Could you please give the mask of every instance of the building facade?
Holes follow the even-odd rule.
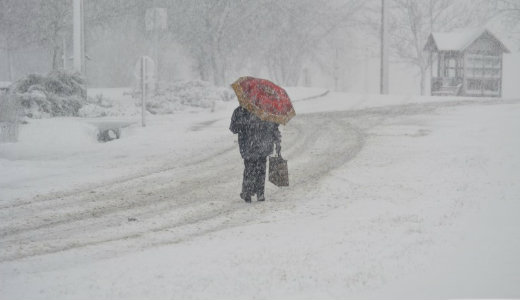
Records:
[[[430,52],[431,74],[431,95],[448,95],[490,97],[502,97],[502,81],[503,53],[510,53],[502,42],[486,29],[481,30],[467,30],[448,33],[431,33],[425,46],[425,51]]]

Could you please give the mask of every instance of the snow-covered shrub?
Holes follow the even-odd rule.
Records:
[[[82,107],[78,112],[78,116],[81,117],[92,117],[90,118],[97,117],[104,117],[110,115],[106,112],[108,111],[107,107],[103,107],[93,103],[89,103],[83,106]]]
[[[14,98],[11,94],[5,94],[0,91],[0,142],[16,142],[18,135],[18,129],[21,111],[21,108]]]
[[[235,95],[231,88],[223,88],[217,87],[208,82],[197,80],[195,81],[179,81],[169,84],[164,83],[160,84],[161,88],[157,93],[151,91],[147,101],[147,110],[154,114],[168,114],[183,110],[187,108],[195,108],[214,109],[216,103],[221,102],[230,101],[234,99]],[[118,99],[111,99],[101,95],[87,99],[87,103],[83,105],[78,112],[78,116],[92,118],[110,116],[133,116],[141,114],[141,94],[139,90],[134,90],[128,94],[134,99],[132,103]]]
[[[179,81],[168,84],[162,83],[159,91],[147,101],[147,110],[153,113],[162,114],[166,114],[181,110],[186,107],[210,108],[214,107],[215,103],[219,101],[229,101],[234,98],[234,93],[228,89],[217,87],[208,82],[199,80],[195,80],[193,81]],[[139,97],[139,93],[136,93],[137,99]]]
[[[78,74],[74,74],[61,71],[56,71],[44,76],[36,74],[32,74],[16,82],[12,88],[12,92],[16,100],[24,110],[26,116],[33,118],[51,117],[60,116],[77,116],[79,110],[86,102],[86,91],[83,78]]]
[[[85,117],[92,118],[110,116],[134,116],[140,114],[140,107],[135,102],[119,101],[115,101],[102,95],[98,95],[93,98],[88,98],[87,102],[78,112],[78,117]]]
[[[93,98],[88,98],[87,101],[88,103],[82,106],[78,112],[78,116],[83,117],[103,117],[109,115],[107,112],[112,106],[111,101],[100,94]]]

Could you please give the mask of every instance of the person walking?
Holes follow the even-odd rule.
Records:
[[[244,162],[244,168],[242,185],[242,189],[240,196],[245,202],[250,203],[252,196],[256,194],[258,201],[265,201],[266,158],[273,152],[273,146],[275,146],[278,156],[280,156],[281,146],[281,134],[277,123],[262,120],[244,108],[240,106],[234,110],[231,118],[230,131],[234,134],[238,134],[239,150]]]
[[[288,186],[288,180],[287,164],[281,157],[281,135],[279,129],[279,124],[286,125],[295,114],[290,98],[284,89],[268,80],[244,75],[231,84],[240,106],[234,110],[231,120],[230,129],[234,134],[238,134],[240,152],[244,162],[244,168],[241,197],[246,203],[251,203],[251,196],[256,195],[258,201],[265,201],[264,195],[266,171],[266,159],[273,151],[273,145],[275,145],[279,160],[274,159],[272,166],[270,161],[270,181],[277,186]],[[287,180],[274,180],[274,178]]]

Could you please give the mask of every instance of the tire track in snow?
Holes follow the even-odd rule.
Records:
[[[76,196],[83,193],[87,193],[91,191],[110,187],[115,185],[127,183],[153,175],[184,167],[195,166],[201,163],[203,163],[217,156],[224,155],[229,152],[234,151],[234,147],[228,147],[199,159],[183,161],[165,161],[166,164],[158,168],[145,169],[145,170],[130,175],[104,181],[105,182],[99,183],[87,184],[83,186],[70,190],[47,193],[43,195],[37,195],[29,200],[21,201],[17,200],[16,203],[0,204],[0,212],[5,209],[8,209],[27,206],[32,206],[36,203],[43,202],[50,202],[58,200],[63,201],[63,199],[72,196]]]
[[[0,230],[0,261],[8,261],[43,254],[88,247],[106,248],[110,244],[124,247],[113,247],[116,254],[125,251],[120,249],[136,249],[177,242],[207,233],[257,220],[259,214],[269,214],[272,209],[283,210],[296,206],[293,195],[314,189],[325,174],[354,158],[364,145],[365,130],[389,117],[433,112],[436,108],[473,104],[483,104],[473,101],[459,101],[452,103],[409,104],[398,106],[373,108],[341,112],[321,113],[297,116],[284,131],[284,154],[289,160],[291,175],[291,187],[268,192],[268,202],[257,205],[246,205],[238,198],[242,167],[237,147],[226,149],[216,156],[207,158],[199,162],[111,184],[102,194],[85,191],[62,198],[26,204],[23,209],[16,207],[4,208],[7,222]],[[127,222],[127,217],[135,217],[139,222]],[[349,122],[361,125],[356,127]]]
[[[101,196],[96,193],[85,192],[65,198],[55,199],[55,203],[39,202],[25,206],[23,210],[19,208],[8,208],[10,217],[0,231],[0,261],[13,260],[28,256],[61,251],[86,246],[141,238],[147,234],[175,230],[195,224],[198,230],[184,230],[193,234],[210,231],[255,219],[255,215],[262,212],[262,208],[257,205],[247,206],[238,198],[242,169],[238,148],[225,153],[198,164],[162,172],[128,182],[114,184]],[[314,114],[295,118],[294,127],[289,127],[284,134],[284,152],[294,167],[292,171],[292,189],[298,189],[300,183],[305,183],[305,188],[310,188],[316,184],[321,175],[340,165],[343,161],[353,158],[343,153],[349,152],[344,147],[361,148],[355,139],[341,145],[337,142],[344,140],[346,132],[359,133],[336,118],[327,118],[325,114]],[[291,191],[284,192],[280,190],[268,196],[279,204],[289,202],[286,197]],[[170,235],[163,240],[157,241],[153,244],[169,243],[177,239]],[[161,184],[155,184],[151,190],[145,187],[155,180],[160,180]],[[126,221],[128,216],[134,217],[140,222],[132,223]],[[65,207],[56,208],[60,201],[65,203]],[[187,237],[181,230],[177,237]],[[321,153],[330,150],[333,155]],[[314,159],[308,160],[309,152]],[[299,174],[300,170],[311,170]],[[238,215],[236,221],[229,221]],[[182,180],[183,175],[189,178]],[[278,196],[284,200],[276,200]],[[19,218],[22,214],[27,218]],[[200,169],[206,170],[199,174]]]
[[[144,208],[152,203],[156,206],[168,201],[166,209],[179,208],[193,203],[183,196],[199,186],[206,186],[213,181],[215,181],[214,177],[199,178],[195,177],[190,180],[185,180],[181,178],[197,175],[199,169],[214,169],[224,173],[229,173],[233,170],[223,165],[212,166],[210,161],[231,161],[229,150],[227,149],[211,159],[203,159],[197,164],[188,164],[183,167],[173,168],[127,180],[123,180],[111,185],[108,190],[100,193],[95,191],[100,189],[82,192],[68,197],[55,198],[47,201],[35,201],[31,207],[12,207],[6,211],[4,221],[0,226],[0,238],[9,235],[35,229],[44,229],[67,223],[71,220],[80,221],[84,219],[99,218],[117,212],[130,212],[135,209]],[[175,192],[160,192],[163,188],[152,178],[159,177],[166,181],[166,190]],[[168,194],[175,194],[177,199],[174,204],[170,203],[172,199]],[[234,170],[240,167],[234,163],[225,163],[229,166],[234,165]],[[147,185],[153,185],[153,190],[146,190]],[[30,222],[22,217],[31,217]],[[16,218],[8,218],[8,216],[16,216]],[[237,152],[234,146],[232,152]],[[103,198],[101,204],[99,198]],[[59,209],[58,213],[53,209]],[[298,131],[298,136],[302,133]],[[148,201],[143,201],[145,197]],[[206,165],[209,161],[210,165]]]

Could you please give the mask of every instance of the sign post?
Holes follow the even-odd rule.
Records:
[[[142,94],[141,92],[142,108],[142,127],[145,127],[146,125],[145,117],[146,113],[146,93],[147,95],[146,86],[146,68],[147,66],[145,56],[141,57],[141,79],[140,83]]]
[[[151,58],[147,56],[143,56],[137,61],[136,67],[135,74],[138,80],[138,85],[141,92],[141,97],[142,119],[142,126],[145,127],[146,125],[146,102],[149,94],[149,90],[153,89],[154,83],[155,82],[154,75],[155,64]]]

